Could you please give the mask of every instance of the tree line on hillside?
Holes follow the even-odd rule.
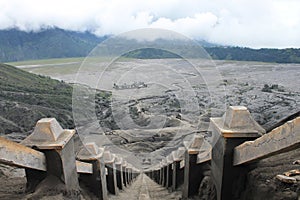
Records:
[[[96,47],[99,43],[108,38],[108,36],[98,37],[88,32],[81,33],[57,28],[52,29],[46,29],[39,32],[26,32],[15,29],[7,30],[0,30],[0,62],[7,62],[40,59],[55,58],[78,57],[86,57],[92,49]],[[255,49],[239,47],[229,47],[219,46],[203,41],[198,41],[199,44],[203,46],[208,53],[213,59],[224,60],[251,61],[271,62],[280,63],[300,63],[300,49],[295,49],[291,48],[287,49]],[[147,48],[145,49],[139,49],[129,52],[123,56],[142,59],[149,59],[178,58],[179,56],[171,52],[169,52],[159,49]],[[133,40],[127,40],[115,45],[116,52],[120,48],[119,44],[126,45],[132,45]],[[170,45],[170,41],[160,39],[158,42],[163,45]],[[179,46],[178,48],[184,48],[184,45],[180,47],[182,41],[172,41],[174,44]]]
[[[300,63],[300,49],[295,49],[291,48],[285,49],[255,49],[236,47],[211,47],[209,48],[205,48],[206,50],[210,55],[213,59],[224,60],[250,61],[272,62],[279,63]]]
[[[271,62],[278,63],[300,63],[300,49],[255,49],[236,47],[206,47],[205,49],[212,59],[219,60],[225,60],[248,61]],[[140,49],[124,54],[125,57],[128,57],[142,59],[152,59],[173,58],[180,58],[180,56],[175,54],[171,52],[168,52],[164,50],[147,48],[145,49]]]

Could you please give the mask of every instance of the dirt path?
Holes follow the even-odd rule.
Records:
[[[120,192],[118,196],[110,196],[109,199],[114,200],[167,200],[165,199],[172,200],[177,200],[181,199],[179,193],[170,193],[163,187],[159,185],[152,180],[147,176],[143,174],[141,174],[132,184],[132,185]]]

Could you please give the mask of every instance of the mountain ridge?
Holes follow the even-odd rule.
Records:
[[[10,62],[41,59],[78,57],[84,57],[88,55],[92,49],[96,47],[101,42],[108,38],[108,36],[99,37],[87,31],[83,32],[69,31],[54,27],[55,28],[45,29],[35,32],[27,32],[16,29],[0,30],[0,62]],[[283,49],[269,49],[265,48],[259,49],[253,49],[245,47],[222,46],[220,45],[210,43],[203,40],[196,41],[204,48],[213,59],[220,60],[254,61],[282,63],[300,63],[300,49],[291,48]],[[154,58],[173,58],[174,55],[155,50],[148,52],[142,51],[130,52],[127,56],[135,58],[145,59]]]
[[[54,58],[77,57],[83,57],[87,55],[95,46],[107,37],[98,37],[88,32],[80,32],[68,31],[57,28],[53,29],[46,29],[39,32],[26,32],[15,29],[5,30],[0,30],[0,62],[6,62],[28,60],[41,59]]]

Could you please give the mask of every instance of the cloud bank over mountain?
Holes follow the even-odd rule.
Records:
[[[122,33],[128,31],[141,28],[161,28],[175,31],[195,39],[199,39],[224,45],[229,45],[244,46],[258,48],[264,47],[273,48],[300,47],[300,2],[296,0],[266,0],[262,1],[256,0],[251,1],[241,0],[227,0],[229,1],[217,0],[213,1],[207,0],[191,0],[187,1],[173,0],[155,0],[151,1],[131,0],[124,1],[120,0],[88,0],[84,1],[58,0],[47,0],[43,1],[33,0],[0,0],[0,29],[16,28],[26,31],[38,31],[43,28],[54,27],[75,31],[90,31],[99,36]]]

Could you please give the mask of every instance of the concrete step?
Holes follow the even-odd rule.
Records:
[[[156,183],[147,176],[144,174],[140,174],[137,178],[130,186],[126,188],[122,191],[120,191],[119,195],[115,196],[111,195],[110,194],[109,199],[116,200],[161,200],[172,199],[170,200],[176,199],[180,199],[180,193],[176,192],[172,193],[169,193],[167,189]]]

